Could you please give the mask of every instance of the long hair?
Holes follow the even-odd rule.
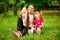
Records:
[[[29,13],[27,11],[27,15],[26,26],[29,27],[29,22],[30,16],[29,18]],[[33,21],[34,19],[34,13],[32,14],[33,16]],[[33,23],[33,22],[32,21],[32,23]]]
[[[25,9],[27,12],[26,7],[22,7],[24,8],[20,11],[20,16],[22,19],[22,13],[23,15]]]
[[[38,12],[40,13],[40,18],[44,18],[43,17],[42,11]]]
[[[37,14],[39,15],[39,18],[43,18],[42,12],[40,11],[41,12],[37,11],[34,13],[34,15]]]
[[[29,12],[27,10],[27,16],[26,25],[28,28],[29,24]],[[34,8],[34,12],[35,10],[35,5],[33,4],[29,4],[32,5]],[[34,17],[34,13],[32,13],[33,15]]]

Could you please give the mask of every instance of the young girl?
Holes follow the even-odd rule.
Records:
[[[13,34],[14,36],[19,38],[20,36],[22,36],[21,32],[22,32],[26,25],[26,19],[27,19],[27,10],[26,7],[23,7],[22,11],[20,13],[21,18],[18,19],[22,21],[18,21],[19,24],[18,24],[17,30],[18,29],[18,32],[15,31],[13,31]],[[22,34],[25,35],[25,33]],[[22,19],[21,19],[22,18]],[[24,30],[25,31],[25,30]]]
[[[37,11],[36,11],[34,15],[35,18],[34,23],[34,31],[38,32],[36,33],[38,34],[42,32],[42,28],[43,26],[44,20],[42,16],[42,14]]]

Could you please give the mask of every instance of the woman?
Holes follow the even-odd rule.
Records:
[[[30,29],[30,27],[32,27],[32,24],[33,24],[33,19],[35,18],[33,17],[34,11],[35,9],[34,8],[35,8],[34,4],[30,4],[27,10],[27,12],[25,13],[26,15],[25,15],[25,19],[23,19],[23,15],[24,13],[21,13],[21,17],[18,18],[18,22],[17,25],[18,26],[17,29],[18,29],[18,32],[13,31],[13,33],[17,37],[19,38],[20,36],[23,36],[27,34],[29,28]],[[25,20],[23,21],[23,20]],[[24,25],[24,24],[26,24]],[[25,22],[24,21],[25,21]]]

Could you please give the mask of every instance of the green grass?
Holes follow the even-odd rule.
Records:
[[[45,20],[42,32],[43,33],[39,35],[35,34],[31,34],[29,35],[27,34],[26,36],[20,37],[20,39],[14,37],[12,33],[13,30],[17,30],[17,21],[19,16],[15,16],[6,14],[7,15],[1,14],[0,15],[0,40],[60,40],[60,15],[52,16],[44,15],[44,18]]]

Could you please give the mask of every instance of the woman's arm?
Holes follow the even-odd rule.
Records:
[[[19,17],[17,23],[17,27],[18,31],[20,31],[23,25],[22,19]]]

